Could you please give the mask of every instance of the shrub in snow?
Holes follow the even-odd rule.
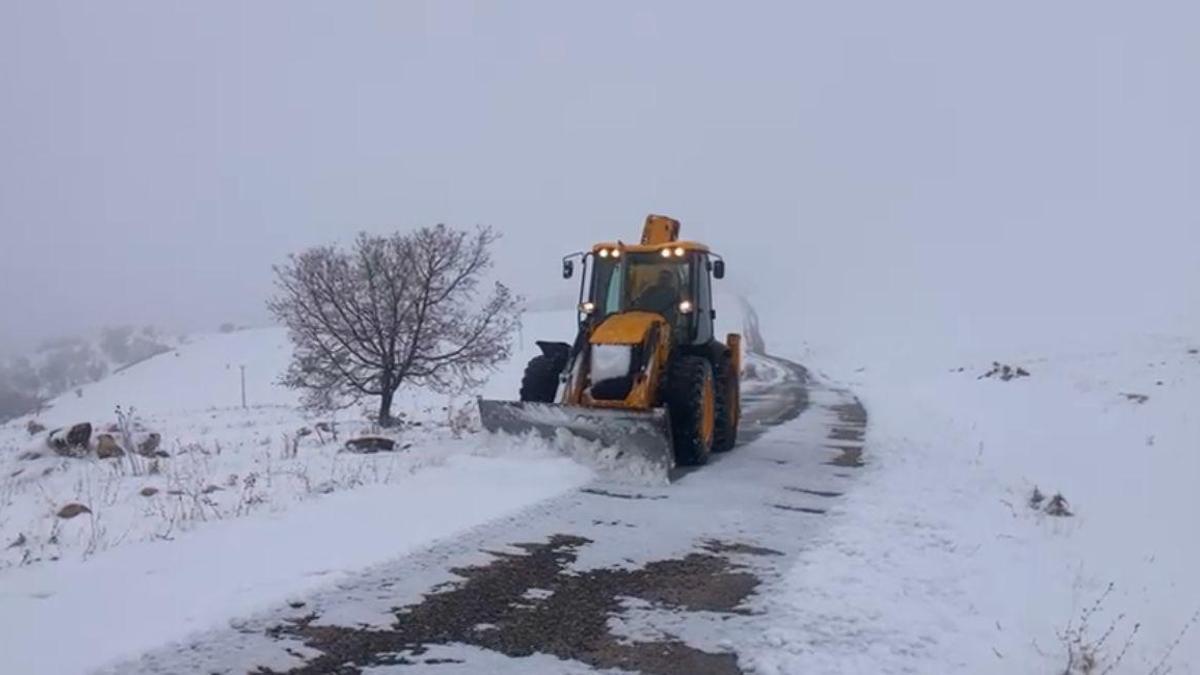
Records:
[[[448,426],[454,438],[460,438],[465,434],[480,430],[477,405],[467,404],[462,406],[450,405],[447,409]]]
[[[1030,507],[1036,510],[1040,510],[1045,500],[1045,496],[1036,485],[1035,485],[1028,501]]]
[[[130,448],[131,452],[125,453],[126,463],[128,469],[131,474],[136,476],[145,474],[145,466],[134,450],[138,449],[138,444],[135,438],[135,430],[141,426],[136,420],[136,409],[130,406],[127,410],[118,405],[114,410],[117,418],[117,430],[119,430],[122,446]]]
[[[1003,381],[1009,381],[1016,378],[1027,377],[1031,374],[1022,367],[1015,367],[997,362],[993,362],[991,369],[985,373],[981,375],[976,379],[997,378]]]
[[[34,420],[29,420],[26,425],[26,431],[30,436],[34,436],[46,430],[46,427]]]
[[[1070,517],[1074,515],[1069,508],[1069,504],[1065,498],[1060,493],[1056,493],[1047,503],[1044,512],[1048,515],[1056,517]]]
[[[323,445],[327,442],[327,438],[336,442],[338,439],[336,422],[317,422],[313,428],[318,438],[319,443]]]
[[[285,385],[304,390],[306,405],[321,409],[335,409],[368,397],[378,397],[378,423],[385,428],[393,425],[392,402],[399,387],[410,383],[448,394],[481,384],[485,375],[511,356],[511,336],[519,321],[519,299],[498,282],[486,297],[479,298],[480,283],[492,264],[490,248],[499,235],[491,228],[479,228],[473,233],[440,225],[384,237],[360,234],[349,251],[331,246],[316,247],[290,257],[287,263],[275,268],[278,294],[267,303],[271,312],[288,330],[294,345],[293,360],[282,381]]]
[[[1114,588],[1114,584],[1110,583],[1098,599],[1091,605],[1082,611],[1078,621],[1069,622],[1065,630],[1059,634],[1059,639],[1066,651],[1067,663],[1061,675],[1103,675],[1115,672],[1128,651],[1140,629],[1140,623],[1134,624],[1120,650],[1110,655],[1106,646],[1125,618],[1124,614],[1118,614],[1103,633],[1097,636],[1092,635],[1093,628],[1091,624]]]

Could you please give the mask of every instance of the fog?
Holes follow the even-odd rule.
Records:
[[[729,285],[827,335],[937,330],[962,339],[1008,321],[1060,327],[1152,323],[1197,329],[1200,275],[1200,11],[1194,3],[1018,2],[761,3],[580,3],[3,2],[0,21],[0,351],[22,350],[40,339],[122,322],[154,323],[176,330],[213,330],[219,322],[265,323],[272,264],[304,246],[439,222],[492,225],[504,232],[497,273],[531,298],[565,290],[557,258],[599,239],[636,239],[648,211],[677,216],[687,237],[707,241],[729,260]]]

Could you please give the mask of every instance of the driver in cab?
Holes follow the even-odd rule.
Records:
[[[654,284],[642,290],[633,303],[633,308],[657,313],[662,315],[670,321],[673,317],[679,295],[676,276],[670,269],[661,269]]]

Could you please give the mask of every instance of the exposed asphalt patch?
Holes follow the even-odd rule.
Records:
[[[863,442],[864,438],[864,430],[860,427],[850,427],[839,426],[831,428],[828,438],[832,440],[849,441]]]
[[[702,548],[716,554],[724,554],[729,553],[762,556],[772,555],[773,556],[780,556],[785,554],[783,552],[773,549],[741,543],[720,541],[711,539],[706,541],[702,544]]]
[[[862,458],[863,450],[862,446],[826,446],[840,451],[839,455],[830,460],[827,464],[844,467],[858,468],[864,465]]]
[[[627,523],[617,520],[609,521],[597,520],[593,520],[592,524],[596,526],[603,526],[616,527],[621,526],[629,528],[634,528],[637,526],[631,523]]]
[[[832,498],[842,496],[842,492],[816,490],[792,486],[785,486],[784,489],[795,492],[826,498]]]
[[[862,426],[866,426],[867,422],[867,413],[865,408],[856,397],[852,403],[847,403],[830,406],[830,409],[836,413],[840,422],[844,424]]]
[[[559,534],[542,543],[518,544],[523,554],[499,553],[487,564],[451,570],[464,581],[425,596],[421,602],[392,610],[397,620],[388,628],[313,625],[315,614],[271,628],[268,636],[297,638],[323,654],[288,672],[300,674],[359,673],[371,666],[428,663],[419,659],[431,645],[468,644],[517,658],[539,653],[575,660],[599,668],[615,668],[656,675],[739,675],[736,654],[705,652],[673,638],[650,642],[633,642],[609,633],[608,618],[623,611],[622,598],[633,597],[673,610],[744,614],[741,604],[759,585],[758,577],[737,567],[722,555],[694,552],[681,558],[653,561],[638,569],[568,570],[580,548],[592,542],[582,537]],[[708,550],[769,555],[779,552],[736,543],[708,542]],[[260,667],[259,674],[279,672]]]
[[[770,428],[784,424],[799,417],[809,405],[808,383],[812,380],[809,371],[801,365],[781,360],[776,363],[787,370],[788,374],[778,386],[778,390],[765,394],[746,391],[742,395],[743,409],[756,408],[754,419],[744,419],[739,431],[738,445],[743,445],[754,441]]]
[[[778,504],[772,504],[773,508],[789,511],[799,512],[817,515],[822,515],[828,512],[824,509]]]
[[[620,499],[635,500],[641,500],[645,499],[652,500],[660,500],[669,498],[665,495],[648,495],[637,493],[629,494],[613,492],[601,489],[591,488],[583,488],[579,492],[600,496]]]

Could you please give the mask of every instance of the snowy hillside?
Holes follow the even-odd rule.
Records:
[[[13,421],[0,428],[0,463],[5,475],[0,514],[0,541],[19,544],[0,550],[0,568],[95,552],[124,541],[171,537],[199,522],[265,508],[304,495],[334,491],[366,481],[363,462],[369,462],[372,482],[385,481],[378,472],[410,471],[445,455],[444,444],[473,429],[474,392],[453,397],[402,389],[396,408],[407,420],[398,440],[411,448],[403,456],[347,462],[337,451],[348,437],[369,430],[363,416],[353,410],[326,417],[314,416],[298,409],[298,393],[276,384],[291,354],[285,329],[267,328],[232,333],[196,336],[177,348],[51,401],[45,413]],[[116,407],[135,413],[137,427],[161,436],[162,461],[146,462],[146,476],[130,476],[125,462],[62,458],[46,446],[46,431],[30,433],[30,422],[54,430],[87,421],[99,432],[117,433]],[[513,359],[494,374],[481,393],[500,398],[514,397],[525,361],[537,351],[532,335],[569,340],[571,311],[529,314]],[[82,503],[94,512],[87,518],[69,522],[53,517],[67,503]],[[252,474],[266,478],[271,487],[245,485]],[[246,409],[241,406],[242,367],[245,366]],[[163,499],[168,494],[191,501],[185,508],[178,499]],[[38,501],[27,497],[32,489],[44,497]],[[154,496],[142,497],[141,491],[158,490]],[[155,518],[144,518],[144,510],[157,512]]]
[[[51,401],[48,410],[36,418],[49,426],[60,426],[95,417],[110,415],[115,405],[133,406],[146,415],[161,416],[240,407],[240,366],[246,366],[247,404],[252,407],[273,406],[294,406],[298,400],[294,393],[276,385],[275,381],[286,367],[291,352],[285,330],[278,328],[259,328],[224,334],[196,335],[171,351],[113,374],[98,382],[81,387],[79,395],[68,393]]]
[[[25,417],[0,427],[0,603],[6,630],[0,644],[12,673],[37,671],[47,656],[38,638],[50,623],[72,632],[86,644],[56,666],[71,672],[157,643],[291,595],[541,500],[588,480],[592,473],[541,445],[498,449],[473,434],[474,399],[408,392],[396,402],[407,423],[395,436],[403,452],[361,455],[341,451],[345,440],[369,428],[354,411],[328,418],[312,417],[296,408],[297,394],[274,384],[290,357],[287,336],[281,328],[192,337],[185,345],[57,399],[36,421],[50,429],[89,421],[99,433],[113,429],[115,407],[135,408],[137,427],[161,435],[160,458],[109,459],[61,457],[46,446],[46,431],[30,435]],[[536,348],[530,340],[490,381],[486,392],[512,398],[525,362]],[[529,314],[525,330],[538,335],[557,326],[564,339],[572,326],[571,312]],[[241,408],[240,365],[245,365],[247,408]],[[438,519],[420,520],[419,513],[440,513]],[[187,613],[162,612],[175,607],[190,607]]]
[[[1200,551],[1194,519],[1200,511],[1200,408],[1200,344],[1195,340],[1165,337],[1114,338],[1110,335],[1074,336],[1022,348],[1012,335],[949,350],[932,345],[843,344],[805,349],[805,362],[830,373],[861,394],[871,415],[865,483],[839,525],[814,542],[790,576],[790,594],[772,600],[778,628],[763,636],[751,662],[756,673],[922,672],[1191,673],[1200,665]]]

